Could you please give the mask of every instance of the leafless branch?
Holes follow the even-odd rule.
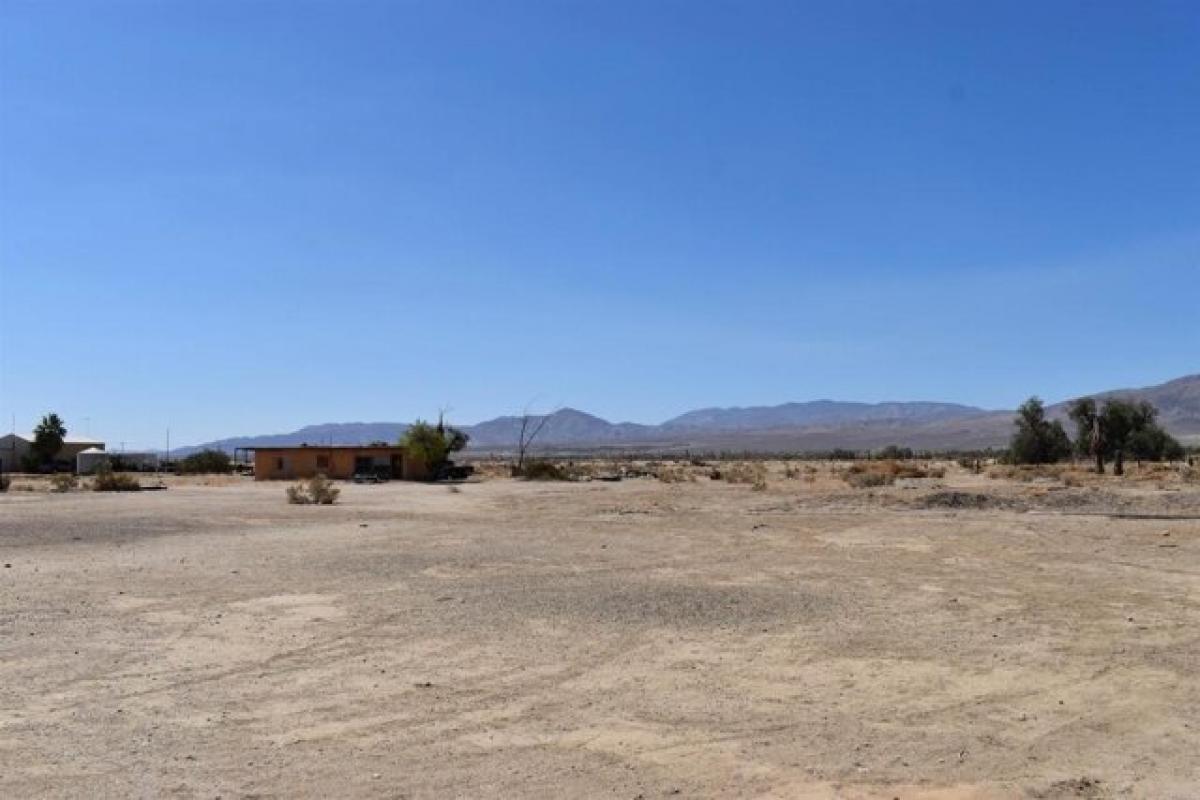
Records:
[[[516,468],[518,473],[522,470],[527,452],[543,429],[554,412],[535,416],[530,413],[530,407],[526,406],[522,413],[521,424],[518,441],[518,455]]]

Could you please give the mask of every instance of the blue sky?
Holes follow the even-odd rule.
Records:
[[[135,446],[159,446],[168,425],[177,444],[329,421],[413,419],[446,406],[464,423],[538,404],[576,406],[612,419],[656,422],[693,407],[815,399],[938,399],[1009,408],[1033,392],[1051,399],[1200,372],[1200,10],[1195,3],[349,2],[2,2],[0,6],[0,419],[23,430],[52,408],[74,428]]]

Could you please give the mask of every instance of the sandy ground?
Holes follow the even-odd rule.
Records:
[[[766,491],[712,481],[537,484],[493,479],[459,488],[422,485],[345,486],[337,507],[288,507],[281,486],[236,480],[128,495],[15,492],[0,497],[0,797],[371,798],[587,797],[974,798],[1200,798],[1200,486],[1164,491],[1146,485],[1081,488],[1020,485],[961,472],[945,481],[983,497],[982,508],[944,508],[925,500],[934,486],[865,491],[774,479]]]

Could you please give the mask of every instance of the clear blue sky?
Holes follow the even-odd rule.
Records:
[[[1200,372],[1200,7],[1194,2],[543,2],[23,2],[0,0],[0,414],[24,430],[53,408],[75,429],[140,446],[159,446],[168,425],[177,444],[327,421],[408,420],[448,405],[463,423],[517,410],[535,397],[542,407],[572,405],[609,418],[653,422],[697,406],[813,399],[941,399],[1005,408],[1033,393],[1052,398]]]

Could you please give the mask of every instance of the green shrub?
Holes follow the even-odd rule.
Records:
[[[123,473],[117,473],[107,468],[98,468],[92,484],[92,490],[99,492],[141,491],[141,486],[136,477]]]
[[[206,449],[192,454],[182,459],[179,463],[179,471],[184,474],[207,474],[214,473],[227,474],[232,472],[232,463],[228,454],[218,450]]]
[[[570,477],[567,471],[551,461],[541,459],[525,460],[520,470],[514,469],[514,477],[520,477],[526,480],[549,481],[568,481]]]
[[[0,473],[0,493],[7,492],[11,484],[11,480],[7,474]]]

